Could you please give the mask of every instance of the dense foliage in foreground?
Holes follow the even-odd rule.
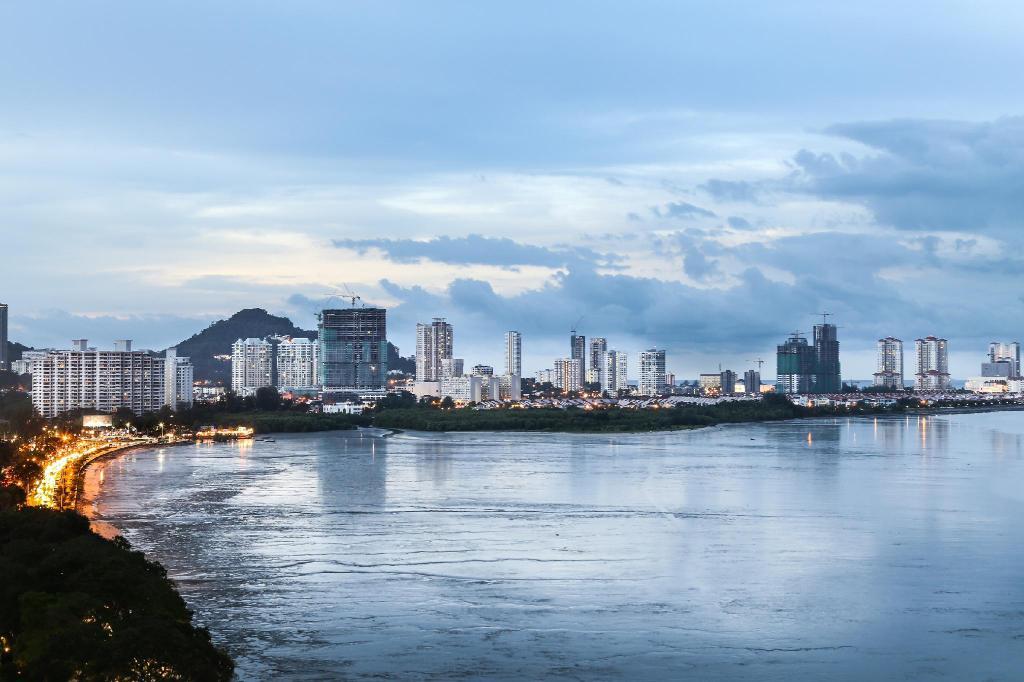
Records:
[[[191,625],[192,615],[159,564],[149,561],[120,538],[110,542],[91,532],[87,519],[75,513],[34,508],[0,511],[0,656],[0,679],[73,680],[229,680],[234,669],[230,658],[211,643],[208,631]]]
[[[535,431],[568,432],[631,432],[686,429],[725,423],[771,421],[837,414],[832,408],[808,408],[795,405],[783,396],[766,396],[762,401],[739,401],[708,405],[693,405],[656,409],[610,409],[588,410],[574,408],[473,410],[469,409],[448,410],[419,407],[407,407],[382,410],[373,416],[373,425],[377,427],[429,431]],[[839,409],[843,415],[856,414],[857,410]]]

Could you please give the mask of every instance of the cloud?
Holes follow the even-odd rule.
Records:
[[[663,207],[654,206],[650,209],[653,214],[660,218],[689,219],[705,217],[709,218],[716,217],[715,213],[711,211],[687,202],[679,201],[666,203]]]
[[[215,317],[189,317],[157,314],[147,315],[126,315],[122,316],[74,314],[61,310],[49,310],[41,313],[15,318],[10,334],[12,340],[36,347],[68,348],[72,338],[87,338],[90,344],[99,348],[110,348],[115,339],[133,339],[135,348],[161,350],[190,336],[206,327]]]
[[[800,151],[792,158],[796,172],[790,179],[790,188],[828,199],[859,203],[869,208],[879,223],[907,230],[1016,231],[1024,210],[1024,116],[983,122],[911,120],[838,124],[830,127],[825,132],[869,147],[870,153],[862,154]]]
[[[717,201],[732,202],[746,202],[753,203],[757,201],[757,196],[761,187],[756,183],[748,181],[733,181],[717,179],[710,179],[698,186]]]
[[[463,237],[438,236],[428,240],[400,239],[336,239],[332,242],[337,248],[350,249],[362,254],[372,250],[382,251],[390,260],[399,263],[415,263],[425,260],[457,265],[492,265],[506,268],[529,265],[556,268],[563,267],[570,263],[587,264],[603,267],[615,267],[622,257],[612,254],[599,253],[590,248],[577,246],[546,247],[521,243],[505,237],[486,237],[476,233]]]

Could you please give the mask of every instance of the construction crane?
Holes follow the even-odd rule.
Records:
[[[576,335],[576,333],[577,329],[584,318],[584,316],[580,316],[573,324],[571,329],[571,333],[572,335]]]
[[[822,324],[827,324],[827,319],[828,317],[833,315],[833,313],[829,312],[821,312],[817,313],[812,313],[815,315],[821,315],[823,320]]]
[[[758,358],[759,359],[748,359],[747,362],[757,363],[758,371],[759,374],[761,371],[762,366],[766,361],[762,359]]]
[[[347,284],[343,283],[343,288],[346,293],[346,298],[350,299],[351,303],[351,307],[355,308],[356,302],[362,300],[360,296],[354,294]]]

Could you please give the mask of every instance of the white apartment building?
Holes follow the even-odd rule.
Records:
[[[456,377],[441,377],[438,382],[440,398],[449,397],[456,401],[467,402],[481,402],[484,398],[483,381],[488,378],[477,376],[460,376]]]
[[[317,384],[317,370],[316,365],[318,344],[306,338],[300,337],[278,337],[276,345],[276,385],[281,388],[290,389],[307,389],[314,388]]]
[[[165,360],[147,351],[132,351],[130,342],[119,342],[120,350],[106,351],[87,348],[86,340],[78,340],[75,350],[53,350],[33,359],[31,365],[33,406],[42,417],[51,418],[70,410],[83,409],[113,412],[120,408],[127,408],[137,415],[158,410],[165,405]]]
[[[554,369],[555,378],[554,385],[565,393],[582,391],[581,370],[581,360],[577,358],[562,358],[555,360]]]
[[[874,375],[874,385],[896,390],[903,390],[904,386],[903,355],[903,344],[901,340],[893,337],[886,337],[877,341],[877,354],[876,371]]]
[[[254,394],[259,388],[273,385],[274,345],[265,339],[249,338],[237,340],[232,346],[232,374],[231,387],[239,395],[245,396]]]
[[[464,375],[464,359],[460,358],[440,358],[440,377],[456,377]]]
[[[431,324],[418,323],[416,334],[416,381],[437,381],[442,377],[441,360],[453,357],[453,330],[452,325],[446,322],[444,318],[434,318]]]
[[[603,355],[601,363],[604,369],[600,376],[602,390],[614,396],[618,391],[628,389],[627,374],[627,353],[615,350],[607,350]]]
[[[535,374],[535,379],[538,384],[548,383],[554,385],[556,385],[557,378],[555,370],[552,368],[537,371]]]
[[[164,403],[174,409],[178,409],[179,406],[188,408],[194,404],[194,368],[189,358],[177,356],[176,348],[166,350],[164,365],[165,376],[164,381]]]
[[[522,396],[521,391],[521,376],[514,374],[505,374],[496,378],[498,382],[498,397],[502,400],[520,400]]]
[[[950,376],[948,370],[948,340],[931,336],[916,340],[917,370],[915,374],[915,389],[927,391],[948,389],[950,385]]]
[[[640,353],[640,370],[639,391],[641,395],[654,396],[664,393],[666,381],[666,355],[664,350],[650,349]]]
[[[505,334],[505,374],[521,376],[522,370],[521,335],[519,331],[507,331]]]

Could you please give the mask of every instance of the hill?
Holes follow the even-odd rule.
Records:
[[[230,360],[218,360],[215,356],[230,355],[232,344],[240,338],[261,338],[273,335],[283,335],[316,339],[316,330],[305,330],[295,325],[286,317],[272,315],[263,309],[253,308],[239,311],[230,317],[213,323],[204,330],[176,345],[178,355],[190,357],[194,367],[196,379],[221,382],[227,385],[230,379]],[[415,370],[414,363],[405,358],[401,358],[397,347],[389,343],[389,368],[410,372]]]
[[[16,342],[8,341],[7,344],[7,354],[8,360],[12,362],[16,360],[20,360],[24,351],[32,350],[32,348]]]

